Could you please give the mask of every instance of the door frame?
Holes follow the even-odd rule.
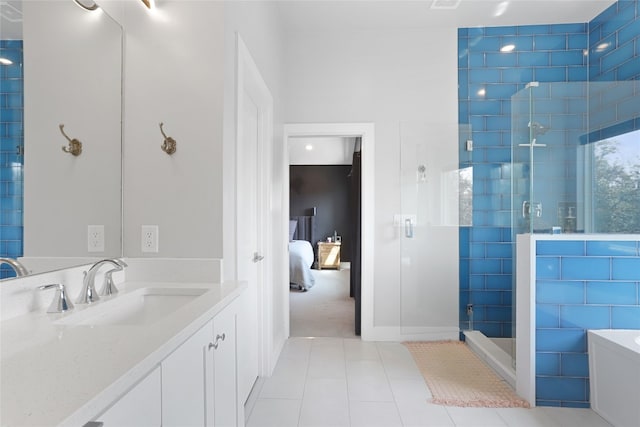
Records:
[[[241,119],[244,106],[244,97],[245,91],[252,99],[258,108],[258,171],[262,184],[257,190],[260,195],[258,199],[258,211],[263,212],[263,216],[258,218],[258,229],[262,231],[262,237],[258,239],[262,246],[262,253],[268,258],[262,263],[262,286],[257,288],[258,352],[258,377],[270,376],[273,370],[275,362],[272,351],[274,338],[273,293],[273,269],[268,246],[272,239],[273,229],[268,215],[272,189],[271,178],[272,174],[271,155],[273,151],[273,99],[272,95],[240,34],[236,33],[237,52],[236,87],[236,136],[238,141],[242,137],[243,131]],[[236,241],[235,276],[237,280],[239,270],[238,243],[238,233],[239,225],[237,220],[238,204],[238,175],[243,171],[241,161],[242,157],[239,151],[239,144],[236,144],[235,175],[235,195],[234,208],[236,213],[234,221],[234,233]]]
[[[374,190],[375,170],[375,125],[371,123],[299,123],[299,124],[284,124],[284,156],[282,176],[283,176],[283,205],[282,230],[289,230],[289,160],[288,143],[290,137],[314,137],[323,136],[346,137],[361,137],[362,157],[362,179],[361,183],[362,203],[361,226],[362,224],[361,243],[362,250],[361,267],[361,339],[366,340],[374,340],[374,285],[373,281],[375,236],[375,195]],[[285,336],[290,337],[289,283],[285,283],[286,289],[284,296],[283,306],[285,310]],[[283,253],[282,271],[289,271],[289,260],[288,253]]]

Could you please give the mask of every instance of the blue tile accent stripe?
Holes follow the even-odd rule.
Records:
[[[575,405],[587,407],[589,403],[588,396],[589,379],[586,330],[591,329],[640,329],[640,255],[637,250],[640,241],[584,241],[578,239],[569,241],[549,240],[537,242],[536,247],[536,347],[536,391],[538,404],[566,406]],[[554,266],[554,274],[549,274],[549,266]]]
[[[0,138],[1,142],[0,147],[0,257],[8,257],[15,258],[23,255],[22,242],[23,170],[23,156],[17,151],[24,148],[23,119],[23,91],[22,40],[0,40],[0,56],[11,60],[14,64],[8,65],[0,65]],[[0,268],[0,279],[16,276],[14,270],[3,264]]]

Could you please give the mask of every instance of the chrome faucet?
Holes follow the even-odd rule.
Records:
[[[120,271],[128,265],[124,261],[117,259],[106,259],[95,262],[88,271],[84,272],[83,286],[80,294],[75,304],[87,304],[95,302],[100,299],[95,288],[95,276],[100,267],[106,264],[111,264],[115,267],[107,273],[115,271]],[[111,279],[110,273],[107,278]],[[113,290],[107,294],[114,293]]]
[[[12,267],[18,277],[25,276],[29,274],[29,273],[25,266],[17,260],[16,259],[8,258],[0,258],[0,264],[5,264],[5,263]]]

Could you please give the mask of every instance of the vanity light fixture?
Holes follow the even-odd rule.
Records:
[[[153,9],[155,6],[155,0],[141,0],[144,5],[149,9]]]
[[[174,154],[176,152],[177,146],[176,140],[166,135],[163,130],[163,124],[162,122],[158,125],[160,126],[160,130],[164,138],[164,141],[162,145],[161,144],[161,149],[166,153],[170,155]]]
[[[92,0],[74,0],[75,5],[76,4],[84,10],[89,11],[94,11],[98,9],[100,7]]]
[[[311,144],[307,144],[305,147],[306,150],[308,151],[312,151],[313,149],[313,145]]]
[[[505,45],[500,48],[500,52],[506,53],[511,52],[516,48],[515,44],[509,44]]]
[[[3,65],[11,65],[14,63],[10,59],[2,57],[0,57],[0,64]]]

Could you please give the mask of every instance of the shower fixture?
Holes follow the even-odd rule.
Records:
[[[531,131],[532,137],[531,143],[522,143],[517,146],[524,147],[546,147],[546,144],[537,144],[537,137],[546,133],[550,128],[541,124],[538,122],[531,122],[531,121],[527,124]]]
[[[528,127],[532,130],[534,137],[542,135],[546,133],[549,129],[550,128],[544,126],[538,122],[529,122]]]

